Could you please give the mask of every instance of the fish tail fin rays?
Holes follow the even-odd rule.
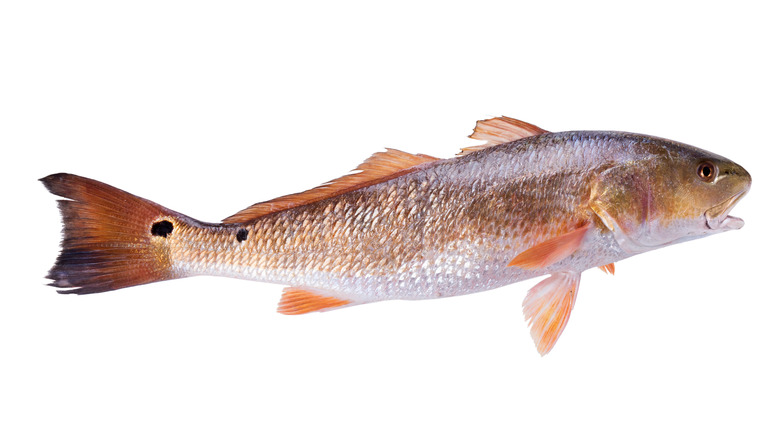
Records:
[[[170,249],[170,240],[176,236],[181,226],[193,220],[145,199],[133,195],[98,181],[70,174],[61,173],[51,175],[41,179],[46,188],[54,194],[67,199],[57,200],[63,223],[63,238],[61,242],[61,251],[47,277],[60,293],[84,294],[101,292],[178,277],[173,270]]]
[[[557,272],[533,287],[528,293],[523,302],[523,312],[531,330],[531,335],[539,353],[543,356],[550,352],[562,333],[569,319],[573,307],[575,303],[581,276],[580,273],[564,272]]]

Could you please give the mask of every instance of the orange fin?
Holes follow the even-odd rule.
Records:
[[[249,221],[268,214],[308,204],[361,188],[379,183],[410,172],[417,166],[426,163],[438,161],[438,158],[422,154],[412,154],[389,148],[385,151],[375,153],[356,168],[357,173],[351,173],[335,179],[315,188],[302,192],[284,196],[253,205],[223,220],[224,223],[239,223]]]
[[[283,294],[278,306],[277,311],[282,314],[289,315],[296,315],[303,314],[315,311],[319,311],[330,308],[343,306],[352,303],[347,300],[342,300],[334,297],[322,295],[319,293],[296,287],[288,287],[283,290]]]
[[[526,269],[540,269],[551,265],[569,256],[578,249],[586,233],[590,229],[590,225],[585,225],[565,234],[556,237],[541,243],[523,252],[510,261],[509,266],[514,266]]]
[[[40,179],[50,192],[67,199],[58,201],[63,224],[63,238],[61,244],[61,251],[47,277],[52,280],[51,286],[62,288],[57,292],[64,293],[86,294],[108,291],[182,276],[174,270],[170,248],[171,242],[177,239],[183,226],[197,226],[197,221],[154,203],[98,181],[70,174],[60,173]]]
[[[614,263],[610,263],[610,264],[599,266],[599,269],[608,274],[614,275],[615,273],[615,265]]]
[[[539,353],[543,356],[551,351],[564,329],[569,319],[573,307],[575,303],[580,281],[580,273],[562,272],[557,272],[539,283],[530,290],[523,302],[523,313],[531,329],[531,335]]]
[[[486,144],[462,148],[458,155],[464,155],[493,146],[528,137],[539,135],[549,132],[539,127],[510,117],[503,116],[490,119],[478,121],[473,133],[468,138],[480,140],[485,140]]]

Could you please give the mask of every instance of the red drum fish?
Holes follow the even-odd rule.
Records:
[[[621,132],[590,131],[552,132],[506,116],[478,122],[471,138],[486,141],[483,145],[465,148],[455,158],[443,159],[390,149],[374,154],[353,172],[315,188],[253,205],[217,223],[202,222],[97,181],[69,174],[53,174],[41,180],[49,191],[66,199],[58,201],[64,225],[62,250],[48,276],[61,293],[91,294],[158,281],[198,275],[226,276],[286,285],[277,310],[284,314],[300,314],[390,299],[414,300],[457,296],[491,289],[535,277],[548,276],[530,290],[522,305],[538,351],[544,356],[555,345],[568,321],[577,296],[582,271],[596,267],[614,274],[614,262],[646,251],[742,227],[743,221],[728,214],[750,188],[752,178],[744,168],[725,158],[694,147],[661,138]]]

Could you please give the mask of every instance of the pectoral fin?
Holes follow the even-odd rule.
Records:
[[[523,302],[523,313],[531,329],[531,335],[536,345],[538,352],[543,356],[551,350],[557,341],[569,320],[570,314],[575,302],[580,280],[580,273],[564,272],[557,272],[539,283],[530,290]]]
[[[589,229],[591,225],[585,225],[570,232],[553,238],[528,249],[512,259],[508,265],[518,267],[525,269],[540,269],[551,265],[571,255],[579,248],[586,233]]]

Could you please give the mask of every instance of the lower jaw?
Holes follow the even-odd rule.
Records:
[[[740,229],[744,225],[744,221],[739,218],[731,216],[727,216],[721,219],[716,218],[712,218],[706,217],[706,222],[709,229],[722,231]]]

